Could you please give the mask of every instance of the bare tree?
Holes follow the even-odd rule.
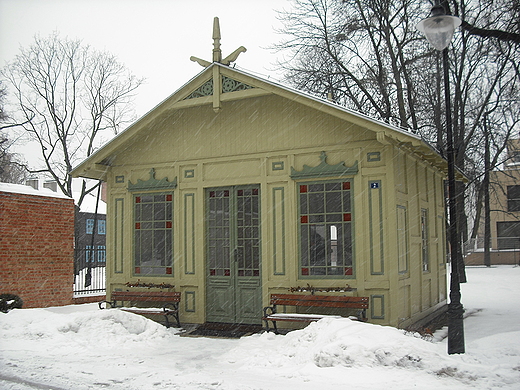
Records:
[[[6,90],[2,82],[0,80],[0,182],[20,184],[24,182],[27,177],[27,171],[25,162],[22,161],[21,157],[14,153],[10,152],[11,147],[13,143],[6,132],[6,130],[12,127],[12,125],[5,124],[9,118],[4,108],[4,102],[6,95]]]
[[[323,96],[332,95],[336,102],[417,133],[436,146],[442,154],[445,148],[445,112],[440,54],[430,47],[416,30],[415,25],[427,16],[431,3],[408,0],[294,0],[292,10],[279,12],[285,27],[282,31],[287,38],[276,47],[287,54],[287,59],[279,65],[285,71],[286,81],[309,92]],[[491,138],[496,140],[491,159],[498,162],[507,138],[514,134],[515,125],[500,125],[501,115],[508,112],[508,123],[515,124],[520,114],[517,109],[519,102],[519,52],[514,40],[502,39],[484,39],[464,29],[457,33],[450,50],[450,71],[454,141],[456,148],[456,163],[472,180],[469,185],[480,183],[485,169],[483,162],[483,118],[487,111],[489,118]],[[515,0],[486,1],[493,9],[481,6],[479,1],[450,1],[450,6],[466,23],[489,28],[501,26],[515,31],[513,25],[499,24],[497,9],[504,9]],[[462,239],[466,241],[468,233],[464,204],[466,188],[459,182],[459,215]]]
[[[297,87],[322,96],[332,95],[335,101],[367,114],[403,127],[416,129],[418,127],[415,104],[417,91],[412,72],[414,62],[419,58],[416,54],[418,36],[413,30],[411,15],[417,15],[422,11],[418,2],[410,0],[393,1],[389,0],[295,0],[292,10],[280,12],[280,18],[286,26],[282,31],[288,38],[276,47],[288,53],[289,59],[279,65],[285,70],[287,80]]]
[[[7,118],[8,117],[6,112],[5,111],[4,107],[4,103],[6,95],[6,89],[1,80],[0,81],[0,123],[3,123]]]
[[[2,74],[10,83],[16,97],[15,123],[22,123],[21,127],[29,139],[38,143],[44,164],[43,168],[33,172],[43,172],[50,175],[64,194],[72,197],[72,179],[70,173],[74,165],[94,152],[100,143],[116,134],[122,126],[131,119],[131,105],[133,94],[142,81],[131,74],[113,55],[96,51],[76,40],[60,39],[57,33],[45,38],[36,37],[33,45],[25,49],[3,70]],[[95,186],[88,188],[84,180],[78,205]]]
[[[471,3],[471,8],[479,8],[478,17],[472,20],[463,18],[461,28],[471,35],[486,39],[491,39],[501,41],[510,42],[520,46],[520,0],[505,0],[499,1],[489,0],[485,0]],[[460,16],[464,11],[465,5],[464,1],[453,0],[454,14]]]

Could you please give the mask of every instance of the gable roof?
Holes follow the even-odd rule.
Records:
[[[222,102],[254,97],[272,95],[277,95],[360,126],[374,132],[378,141],[383,144],[392,144],[416,154],[422,159],[446,173],[447,167],[447,162],[435,149],[417,135],[328,101],[237,69],[214,62],[171,95],[94,153],[73,169],[72,176],[106,180],[106,173],[117,155],[119,148],[128,143],[145,129],[147,125],[165,113],[190,107],[206,105],[212,105],[215,111],[219,111]]]

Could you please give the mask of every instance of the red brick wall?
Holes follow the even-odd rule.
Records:
[[[70,199],[30,195],[6,192],[0,192],[0,293],[12,293],[20,296],[24,303],[23,308],[58,306],[71,304],[73,295],[74,229],[74,201]]]

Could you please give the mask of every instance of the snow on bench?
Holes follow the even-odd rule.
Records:
[[[266,330],[270,332],[269,321],[272,321],[274,333],[278,333],[276,321],[307,322],[317,321],[324,318],[342,318],[341,316],[314,314],[286,313],[277,313],[277,305],[301,307],[321,307],[336,308],[359,309],[359,313],[357,319],[363,321],[367,321],[366,312],[368,307],[369,297],[363,297],[340,296],[326,295],[310,295],[288,294],[271,294],[270,305],[263,309],[264,315],[262,319],[266,325]]]
[[[146,292],[138,291],[134,292],[128,291],[113,291],[111,295],[111,301],[103,301],[99,303],[100,309],[109,308],[117,308],[124,311],[142,315],[150,314],[157,315],[164,315],[166,322],[166,327],[169,328],[170,326],[169,316],[172,316],[176,321],[177,327],[181,327],[179,316],[179,305],[181,293],[179,292],[168,292],[162,291],[152,292],[148,291]],[[146,302],[144,303],[159,302],[164,303],[163,308],[148,307],[144,308],[136,307],[125,307],[123,302]],[[120,301],[120,305],[116,304]]]

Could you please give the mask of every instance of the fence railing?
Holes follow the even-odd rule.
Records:
[[[102,295],[106,292],[105,274],[105,251],[104,246],[91,251],[90,248],[77,250],[75,252],[75,267],[73,292],[75,296]]]
[[[491,247],[490,249],[493,251],[507,251],[509,250],[520,251],[520,237],[513,236],[507,237],[502,236],[500,237],[491,237],[491,242],[492,246],[496,239],[497,248]],[[482,251],[484,246],[484,241],[482,237],[478,237],[480,238],[470,239],[464,243],[464,253],[466,254],[478,251]]]
[[[491,243],[495,243],[496,247],[491,247],[489,262],[494,265],[501,264],[511,264],[520,265],[520,237],[492,237]],[[468,240],[465,244],[465,263],[471,265],[477,265],[484,264],[485,261],[484,256],[484,240],[480,237],[477,239]]]

